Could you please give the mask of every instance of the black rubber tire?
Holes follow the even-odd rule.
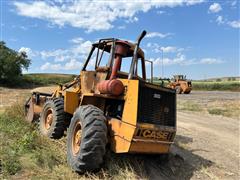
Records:
[[[166,163],[167,162],[168,162],[170,158],[170,154],[168,153],[166,154],[160,154],[160,159],[161,161]]]
[[[182,92],[182,90],[180,86],[176,86],[175,89],[177,94],[181,94]]]
[[[70,119],[66,113],[64,111],[64,102],[62,98],[55,98],[51,100],[49,100],[47,101],[44,106],[39,118],[38,127],[41,134],[50,138],[56,139],[60,139],[64,134],[65,129],[66,131],[67,125],[66,121],[69,121],[68,118]],[[53,120],[51,125],[49,129],[46,129],[45,124],[45,118],[47,111],[50,107],[53,111]]]
[[[104,156],[106,151],[107,137],[107,132],[106,119],[102,111],[98,108],[92,105],[85,105],[79,107],[75,112],[72,118],[67,134],[67,159],[69,164],[75,172],[82,173],[88,171],[98,171],[103,163]],[[73,145],[72,147],[74,133],[76,125],[80,122],[81,126],[81,130],[82,132],[81,137],[80,148],[78,152],[74,155],[73,150]]]

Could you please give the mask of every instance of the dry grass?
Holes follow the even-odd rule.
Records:
[[[219,99],[220,100],[216,100],[206,103],[208,104],[204,104],[200,101],[196,100],[185,100],[179,101],[177,105],[177,109],[180,111],[191,111],[196,112],[207,113],[213,115],[218,115],[233,118],[239,118],[240,114],[239,115],[240,109],[240,101],[236,100],[232,101],[222,101]]]
[[[209,178],[207,179],[215,180],[219,180],[219,178],[209,169],[211,168],[206,167],[202,167],[200,171],[200,172],[204,174]]]
[[[24,102],[26,99],[30,94],[30,89],[14,89],[10,88],[0,87],[0,112],[2,112],[5,110],[3,109],[9,108],[13,105],[17,103],[19,104]]]
[[[203,111],[203,109],[200,104],[194,102],[188,101],[184,101],[186,102],[180,102],[177,104],[177,108],[178,110],[189,111],[197,111],[195,112]]]
[[[225,117],[239,118],[240,114],[239,115],[240,109],[240,102],[238,101],[234,102],[215,102],[211,104],[210,102],[208,109],[207,110],[209,114],[218,115],[227,116]]]

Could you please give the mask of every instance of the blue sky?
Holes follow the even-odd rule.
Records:
[[[159,76],[170,77],[174,74],[185,74],[192,79],[200,79],[213,77],[230,76],[239,76],[239,37],[240,23],[239,10],[240,2],[235,0],[229,1],[179,0],[165,1],[161,0],[149,1],[86,1],[69,0],[22,1],[1,0],[1,40],[5,41],[8,46],[18,51],[26,51],[28,55],[32,60],[32,64],[26,73],[73,73],[78,74],[83,62],[84,62],[92,42],[96,42],[98,38],[113,37],[134,41],[142,30],[147,30],[148,34],[142,42],[141,46],[145,52],[145,58],[154,61],[154,76]],[[162,73],[162,62],[164,71]],[[163,61],[161,54],[163,51]]]

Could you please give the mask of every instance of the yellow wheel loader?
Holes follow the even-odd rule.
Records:
[[[106,149],[106,145],[109,144],[112,151],[116,153],[138,153],[161,154],[167,154],[176,134],[176,92],[172,89],[155,85],[147,81],[146,76],[145,60],[144,53],[139,46],[142,39],[146,34],[144,30],[135,43],[112,38],[106,39],[100,39],[99,42],[93,44],[90,52],[81,70],[80,75],[71,82],[57,87],[55,91],[49,94],[44,92],[34,92],[26,104],[26,117],[29,122],[38,122],[39,131],[45,136],[56,139],[61,138],[67,129],[67,160],[72,169],[77,172],[82,172],[95,170],[101,167]]]
[[[182,75],[174,75],[172,81],[169,81],[169,84],[166,86],[173,89],[175,89],[177,94],[182,94],[180,93],[188,94],[190,93],[192,89],[192,85],[191,81],[186,79],[186,76]]]

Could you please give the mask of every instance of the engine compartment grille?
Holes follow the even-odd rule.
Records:
[[[168,88],[166,91],[149,87],[144,84],[140,83],[139,87],[138,116],[138,122],[160,125],[175,127],[176,123],[176,94],[170,90],[168,93]]]

